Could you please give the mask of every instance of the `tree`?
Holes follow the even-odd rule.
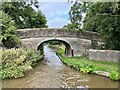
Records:
[[[101,33],[104,38],[105,38],[106,48],[109,49],[120,50],[120,2],[107,2],[105,3],[99,2],[95,3],[92,3],[87,11],[86,17],[84,21],[83,31],[92,31]]]
[[[66,24],[68,25],[64,25],[64,27],[62,28],[64,28],[68,31],[74,31],[76,27],[76,24]]]
[[[82,15],[80,14],[82,14],[81,9],[81,3],[75,2],[76,3],[72,6],[70,11],[69,12],[70,19],[71,23],[75,26],[75,29],[80,29],[81,25],[80,23],[82,19]]]
[[[5,47],[10,48],[15,47],[20,41],[19,40],[19,36],[18,38],[15,34],[16,29],[14,20],[12,20],[12,18],[8,15],[2,11],[0,9],[0,23],[1,21],[0,26],[1,30],[0,31],[1,36],[0,37],[1,42],[3,43]]]
[[[65,24],[65,28],[67,28],[69,30],[82,30],[81,27],[82,25],[83,15],[85,12],[87,8],[88,3],[87,5],[87,3],[83,3],[79,1],[76,0],[76,1],[71,8],[69,12],[69,18],[71,22],[70,24],[66,25]]]
[[[39,6],[38,8],[37,2],[29,2],[25,1],[27,2],[5,2],[2,4],[2,8],[4,12],[11,16],[14,21],[15,21],[18,28],[36,28],[49,27],[46,25],[47,21],[46,18],[42,13],[39,9],[38,11]],[[36,7],[36,10],[33,9],[33,7]]]

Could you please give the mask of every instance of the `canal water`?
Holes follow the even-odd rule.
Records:
[[[100,76],[96,75],[92,75],[84,74],[63,64],[55,53],[55,51],[47,46],[44,46],[44,60],[40,61],[38,64],[32,71],[28,72],[24,78],[17,79],[3,80],[2,83],[2,87],[5,88],[85,88],[117,88],[118,86],[118,82],[113,81],[105,77]]]

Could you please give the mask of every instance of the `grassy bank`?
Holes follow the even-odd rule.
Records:
[[[42,55],[41,57],[40,52],[32,50],[26,50],[21,48],[19,49],[10,49],[0,50],[0,55],[2,55],[1,60],[2,61],[1,64],[2,64],[0,68],[0,77],[3,79],[12,78],[16,78],[23,77],[25,72],[26,72],[33,69],[33,68],[37,63],[41,58],[42,60]]]
[[[93,60],[89,60],[88,58],[84,57],[65,57],[61,54],[64,52],[64,48],[61,48],[57,53],[60,58],[61,58],[62,62],[72,68],[74,68],[86,74],[96,74],[100,75],[105,76],[113,80],[120,80],[120,79],[118,71],[118,63],[110,62],[97,61]]]

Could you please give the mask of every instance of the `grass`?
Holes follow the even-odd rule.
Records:
[[[59,46],[59,48],[62,48],[58,51],[57,52],[58,56],[59,56],[63,63],[72,68],[74,68],[84,73],[89,74],[96,74],[106,76],[111,79],[117,81],[115,80],[120,80],[120,76],[119,75],[120,73],[118,71],[118,63],[112,62],[103,61],[99,61],[91,60],[85,57],[73,56],[75,57],[65,57],[62,55],[64,51],[64,48]]]
[[[27,50],[20,48],[18,49],[8,49],[0,50],[0,55],[2,55],[1,59],[2,63],[1,61],[2,64],[0,68],[0,76],[2,79],[15,78],[24,77],[24,73],[28,71],[33,69],[33,68],[42,57],[40,54],[40,52],[33,50]]]

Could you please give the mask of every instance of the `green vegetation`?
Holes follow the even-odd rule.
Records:
[[[40,52],[32,50],[27,50],[20,48],[18,49],[10,49],[0,50],[0,54],[2,55],[1,61],[2,59],[2,64],[0,68],[0,77],[3,79],[12,78],[16,78],[23,77],[25,72],[26,72],[33,69],[32,67],[33,67],[37,64],[38,60],[39,60],[43,57],[40,55]]]
[[[43,15],[43,13],[39,10],[39,6],[37,0],[33,1],[19,2],[2,2],[2,4],[0,12],[0,30],[1,28],[0,33],[0,41],[3,43],[4,47],[8,48],[19,47],[20,41],[19,37],[15,35],[15,31],[18,29],[29,28],[44,28],[49,27],[45,24],[47,24],[47,21],[45,15]]]
[[[113,80],[120,80],[120,76],[119,78],[118,73],[119,75],[118,70],[118,63],[110,62],[101,61],[103,62],[100,61],[90,60],[88,58],[84,57],[66,57],[62,56],[62,55],[64,51],[63,47],[62,49],[57,52],[57,53],[61,59],[63,63],[64,63],[69,66],[69,67],[74,68],[86,74],[94,74],[103,75],[108,77]]]
[[[2,41],[2,43],[3,43],[5,47],[10,48],[14,47],[18,44],[20,43],[19,36],[18,38],[15,34],[16,29],[14,20],[12,20],[12,18],[8,15],[2,11],[0,9],[0,22],[3,22],[1,23],[0,24],[0,28],[3,30],[0,30],[0,41]]]
[[[120,9],[119,5],[120,7],[120,2],[107,2],[105,3],[99,2],[95,3],[91,3],[91,6],[90,4],[88,11],[87,9],[87,13],[84,21],[83,31],[90,31],[97,32],[101,33],[101,34],[104,38],[105,39],[106,49],[120,50]]]
[[[55,52],[59,53],[60,56],[63,56],[61,55],[65,53],[65,46],[63,45],[49,45],[49,47],[53,49],[54,51],[55,49]]]
[[[69,12],[69,18],[71,22],[70,24],[63,26],[66,28],[71,31],[76,30],[83,30],[81,28],[82,24],[81,23],[83,15],[82,17],[82,15],[86,10],[85,5],[86,7],[86,3],[82,3],[76,0],[76,1],[71,8]]]
[[[32,67],[36,65],[38,63],[35,63],[43,57],[40,54],[40,52],[32,50],[25,50],[20,48],[18,49],[8,49],[11,48],[17,48],[20,43],[20,39],[19,38],[15,33],[18,28],[38,28],[49,27],[45,24],[47,23],[46,17],[43,14],[39,9],[38,2],[34,1],[28,2],[30,1],[22,2],[2,2],[2,7],[0,11],[0,36],[0,42],[2,42],[5,48],[8,48],[4,50],[0,50],[0,55],[2,55],[1,61],[2,59],[2,64],[0,68],[0,76],[2,79],[13,78],[23,77],[25,72],[32,69]],[[37,9],[34,9],[35,8]]]
[[[76,26],[75,24],[66,24],[68,25],[64,25],[64,27],[62,28],[64,28],[68,31],[75,31],[73,30],[77,27]]]
[[[38,28],[49,27],[45,24],[47,24],[47,21],[45,15],[43,15],[43,13],[39,10],[39,6],[37,0],[34,1],[34,0],[30,1],[20,2],[3,2],[2,5],[2,10],[10,16],[12,17],[12,18],[15,22],[17,26],[17,28],[23,28],[21,29],[26,28]]]
[[[118,2],[91,2],[93,3],[89,2],[89,3],[80,2],[76,0],[76,1],[71,8],[69,12],[69,18],[71,22],[71,23],[65,26],[64,27],[72,31],[77,30],[84,31],[88,31],[97,32],[101,34],[101,36],[103,36],[105,43],[105,49],[120,50],[120,1]],[[84,20],[82,22],[83,15],[81,14],[86,13]],[[82,26],[81,23],[83,23],[83,27],[80,26]],[[69,0],[72,1],[74,0]]]

